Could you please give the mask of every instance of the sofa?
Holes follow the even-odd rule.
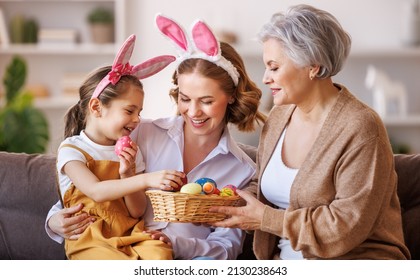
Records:
[[[54,155],[38,154],[28,154],[0,152],[0,259],[39,259],[44,260],[55,259],[62,260],[66,258],[62,245],[51,240],[45,232],[44,227],[46,214],[50,208],[59,198],[56,184],[55,169],[55,159]],[[394,155],[396,169],[398,176],[398,194],[401,202],[403,226],[405,241],[411,253],[413,259],[420,259],[420,154],[416,155]],[[237,259],[255,259],[252,250],[252,238],[249,234],[246,239],[243,252]],[[255,149],[244,145],[242,147],[255,159]]]

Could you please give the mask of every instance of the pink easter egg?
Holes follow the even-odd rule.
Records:
[[[185,173],[185,177],[181,178],[182,182],[182,185],[178,185],[177,187],[171,187],[173,188],[172,191],[176,192],[180,191],[181,187],[187,184],[188,184],[188,179],[186,174]]]
[[[119,138],[116,143],[115,146],[115,153],[119,156],[121,152],[122,152],[125,147],[131,147],[131,141],[132,141],[130,137],[128,136],[124,136],[120,138]]]

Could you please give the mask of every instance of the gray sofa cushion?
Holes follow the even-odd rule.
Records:
[[[51,206],[58,201],[58,193],[56,188],[55,165],[55,156],[18,154],[0,152],[0,259],[65,259],[65,255],[63,246],[51,240],[46,233],[44,229],[45,218]]]
[[[396,169],[398,176],[398,194],[402,210],[403,229],[404,231],[405,242],[411,254],[412,259],[420,259],[420,154],[415,154],[411,155],[394,155]]]
[[[58,201],[59,197],[56,187],[55,164],[55,157],[46,155],[31,155],[0,152],[0,259],[66,259],[63,246],[51,240],[45,232],[44,227],[45,218],[50,207]],[[419,232],[420,218],[420,154],[416,155],[395,155],[396,170],[398,174],[398,194],[401,202],[404,234],[406,243],[414,259],[420,259],[420,236]],[[243,252],[237,259],[254,259],[252,248],[252,236],[247,236]],[[249,156],[255,160],[255,147],[244,145],[239,145]]]

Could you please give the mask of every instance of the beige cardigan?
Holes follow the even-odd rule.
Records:
[[[329,114],[312,148],[301,167],[292,185],[290,195],[290,207],[285,210],[277,209],[267,201],[260,191],[259,181],[280,137],[294,110],[295,105],[274,107],[271,112],[262,132],[257,157],[257,172],[248,189],[257,194],[258,199],[266,204],[261,229],[254,232],[254,252],[258,259],[272,259],[278,252],[278,236],[289,239],[293,248],[301,251],[306,259],[403,259],[410,258],[409,250],[404,245],[400,207],[396,189],[397,179],[394,167],[393,155],[386,131],[382,122],[375,112],[356,98],[344,86],[338,85],[341,89],[339,98]]]

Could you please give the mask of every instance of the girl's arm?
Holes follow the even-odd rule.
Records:
[[[101,181],[91,172],[83,162],[74,160],[75,161],[70,161],[64,165],[63,169],[65,173],[79,190],[92,199],[97,202],[102,202],[117,199],[130,194],[140,191],[145,191],[147,188],[152,187],[166,189],[169,187],[177,187],[177,185],[182,185],[181,177],[184,177],[183,173],[175,170],[165,170],[149,173],[140,174],[127,178]]]
[[[147,202],[146,195],[144,191],[139,191],[134,193],[124,196],[124,200],[131,217],[136,218],[140,218],[145,212],[147,206]]]
[[[119,167],[120,178],[127,178],[136,175],[136,172],[141,171],[143,174],[144,168],[144,163],[143,158],[141,152],[138,151],[138,147],[136,143],[131,142],[131,147],[127,147],[123,149],[119,155],[120,161],[120,169]],[[140,191],[124,196],[124,200],[131,217],[138,218],[142,216],[146,210],[147,202],[146,196],[144,191]]]

